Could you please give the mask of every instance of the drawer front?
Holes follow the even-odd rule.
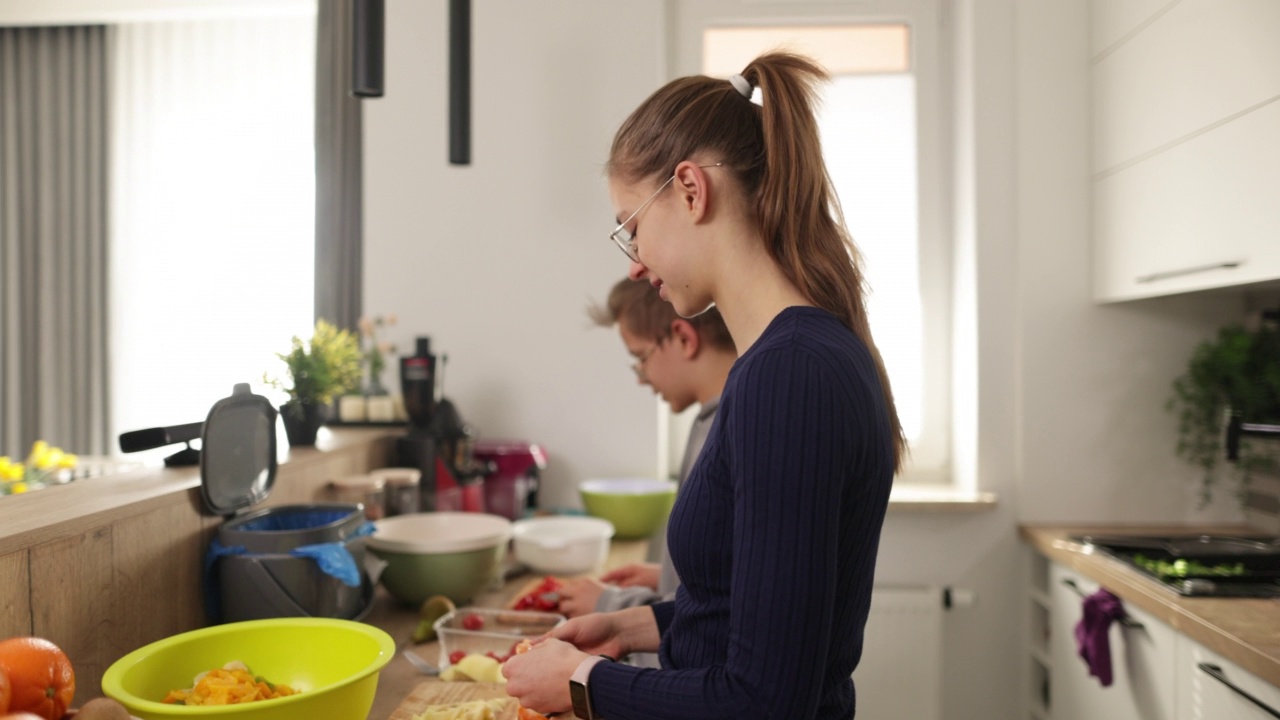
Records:
[[[1280,688],[1244,670],[1234,663],[1191,639],[1181,635],[1179,639],[1179,713],[1176,720],[1270,720],[1280,716]]]
[[[1098,590],[1098,584],[1055,563],[1050,570],[1052,609],[1050,649],[1053,671],[1052,704],[1051,712],[1054,720],[1174,720],[1177,633],[1167,625],[1135,607],[1125,604],[1129,625],[1113,622],[1108,632],[1113,680],[1112,686],[1103,687],[1098,679],[1089,675],[1088,667],[1078,653],[1074,629],[1082,617],[1084,597]]]

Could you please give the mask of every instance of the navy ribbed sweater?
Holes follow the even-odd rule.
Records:
[[[747,718],[850,720],[856,703],[851,675],[860,658],[880,533],[893,475],[893,435],[874,361],[866,346],[832,315],[817,308],[793,307],[782,311],[730,371],[710,438],[673,508],[668,533],[670,553],[682,583],[674,601],[652,606],[662,637],[662,671],[609,663],[595,665],[589,683],[596,714],[609,720]]]

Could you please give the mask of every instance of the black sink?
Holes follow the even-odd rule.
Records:
[[[1280,537],[1247,535],[1233,536],[1203,535],[1139,536],[1079,535],[1071,537],[1072,541],[1092,547],[1129,565],[1141,573],[1158,581],[1179,594],[1193,596],[1238,597],[1280,597]]]

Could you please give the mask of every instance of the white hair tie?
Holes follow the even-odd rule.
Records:
[[[729,77],[729,81],[738,92],[746,98],[750,99],[752,95],[752,86],[741,74],[735,74]]]

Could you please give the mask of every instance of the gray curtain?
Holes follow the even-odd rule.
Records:
[[[317,21],[316,152],[316,250],[315,315],[354,332],[362,312],[363,249],[362,244],[362,121],[360,100],[350,95],[352,64],[351,29],[354,9],[352,0],[319,0]]]
[[[0,453],[24,458],[33,440],[42,439],[75,454],[102,455],[108,449],[108,270],[107,59],[104,26],[0,28]]]

